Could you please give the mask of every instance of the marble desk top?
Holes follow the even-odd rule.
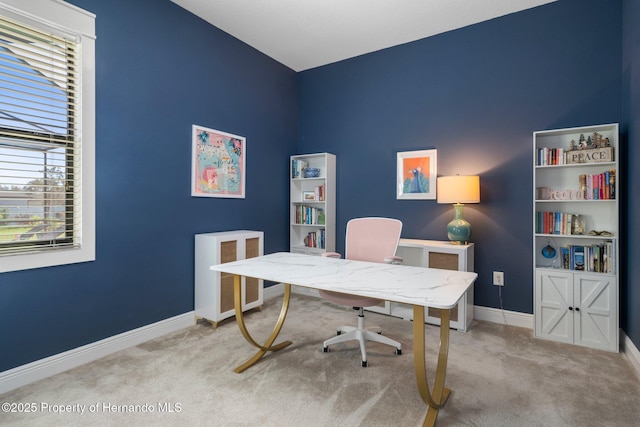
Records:
[[[478,273],[358,261],[282,252],[253,258],[211,266],[210,270],[282,283],[376,298],[388,301],[446,309],[453,308],[460,299],[477,278]]]

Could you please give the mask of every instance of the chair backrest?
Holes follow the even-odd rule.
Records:
[[[348,259],[383,263],[385,257],[394,256],[399,242],[402,228],[402,222],[396,219],[377,217],[367,217],[365,218],[357,218],[350,220],[347,224],[345,246],[345,258]]]

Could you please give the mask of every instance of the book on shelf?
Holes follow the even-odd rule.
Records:
[[[571,269],[581,271],[585,270],[585,255],[584,246],[572,245],[570,250],[571,256]]]
[[[325,185],[323,184],[324,185],[316,186],[314,189],[315,200],[318,201],[325,201]]]
[[[562,268],[566,269],[570,269],[570,255],[569,248],[567,247],[561,247],[560,250],[562,258],[561,257]]]

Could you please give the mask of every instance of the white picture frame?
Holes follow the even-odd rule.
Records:
[[[429,149],[427,150],[422,150],[402,152],[397,152],[397,164],[396,195],[398,200],[432,200],[436,199],[437,159],[437,149]]]
[[[192,197],[245,198],[246,154],[246,138],[241,136],[193,124],[192,129],[192,149],[191,192]]]

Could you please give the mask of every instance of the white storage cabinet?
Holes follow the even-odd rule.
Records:
[[[210,270],[211,265],[235,261],[263,255],[263,244],[264,234],[260,231],[239,230],[235,231],[195,234],[195,299],[194,303],[196,320],[205,318],[215,328],[220,321],[235,315],[233,282],[234,276],[226,273],[222,273]],[[242,305],[243,312],[261,306],[263,302],[263,280],[242,277],[243,300]]]

